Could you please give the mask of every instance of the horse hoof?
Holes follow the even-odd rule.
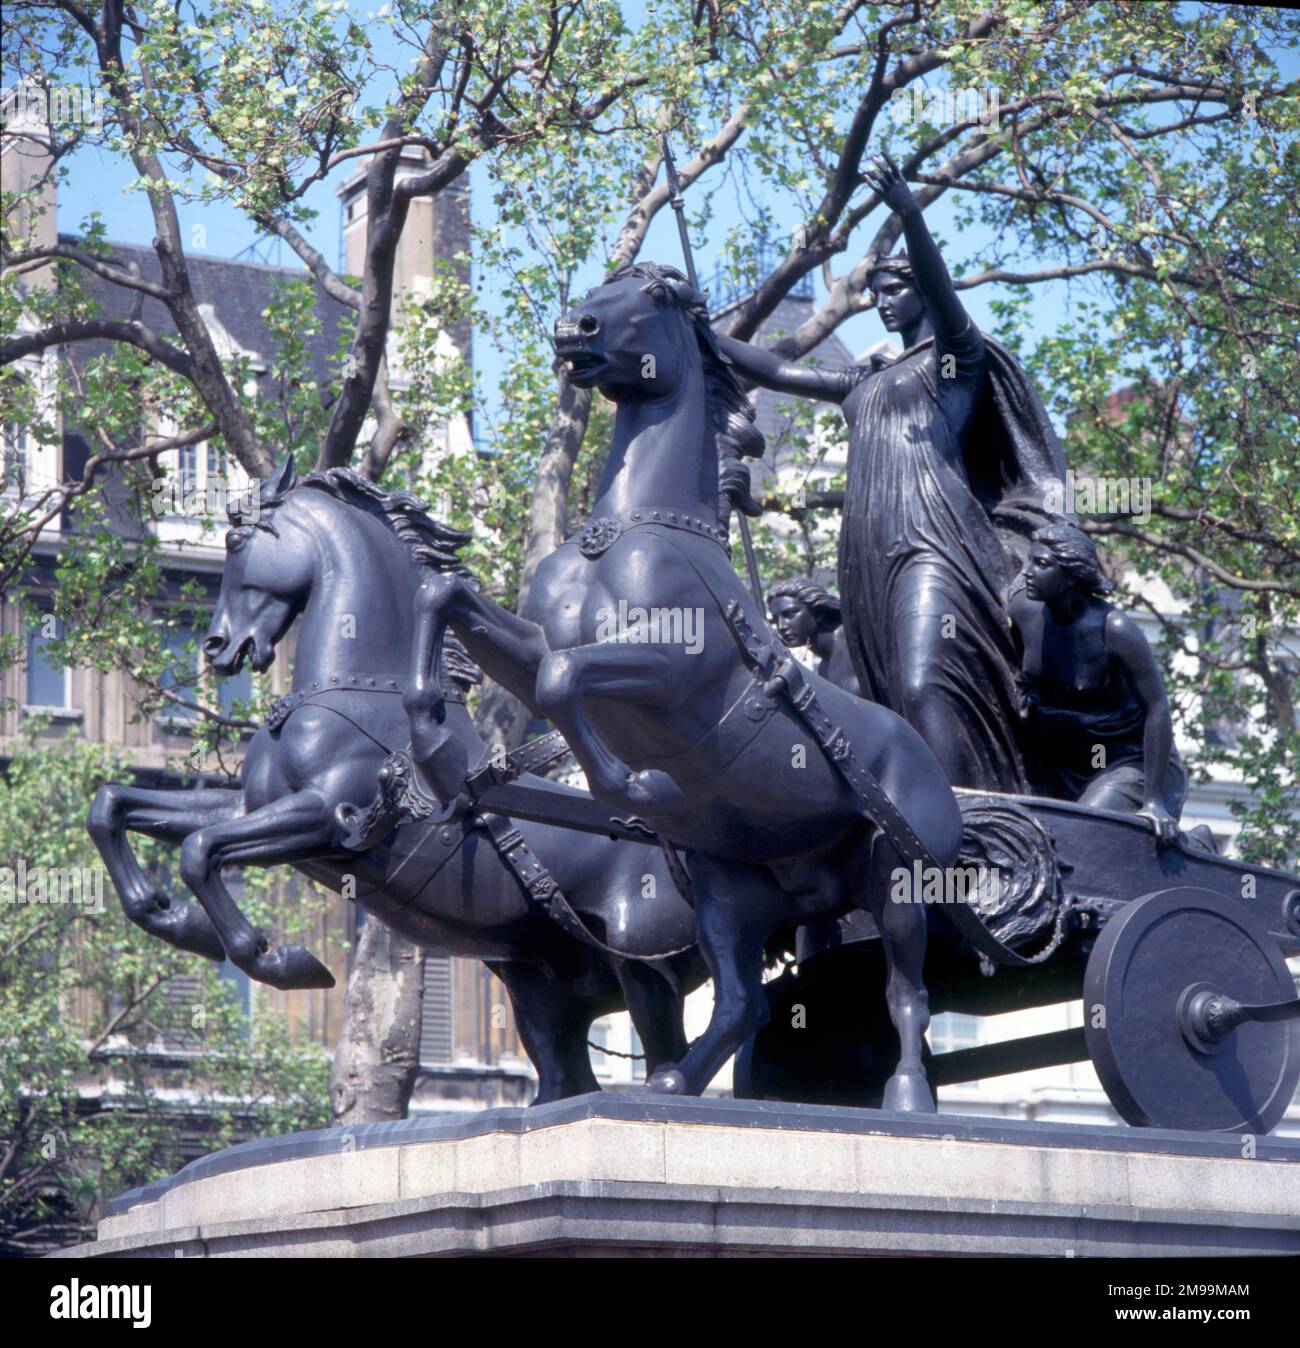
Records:
[[[226,953],[216,929],[205,911],[193,902],[173,903],[164,895],[156,894],[151,897],[150,904],[142,924],[149,933],[180,949],[220,963],[226,959]]]
[[[675,1095],[689,1094],[685,1077],[679,1069],[673,1068],[668,1070],[656,1072],[646,1083],[648,1089],[655,1093]]]
[[[628,773],[626,785],[627,796],[633,806],[638,809],[662,810],[681,804],[684,799],[683,794],[671,777],[657,769]]]
[[[904,1073],[900,1072],[891,1077],[886,1085],[882,1102],[882,1109],[890,1111],[935,1113],[938,1109],[924,1073]]]
[[[283,991],[314,988],[326,989],[335,986],[335,979],[328,969],[301,945],[280,945],[273,951],[265,951],[257,955],[245,970],[254,979]]]

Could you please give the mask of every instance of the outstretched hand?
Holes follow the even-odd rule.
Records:
[[[918,209],[917,203],[899,168],[883,149],[880,156],[872,160],[870,166],[864,170],[863,177],[868,185],[895,214],[901,215],[910,210]]]

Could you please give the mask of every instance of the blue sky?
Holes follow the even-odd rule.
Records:
[[[152,238],[152,220],[143,194],[127,190],[134,175],[129,164],[89,147],[74,158],[70,180],[60,188],[60,228],[70,231],[92,210],[103,216],[110,240],[140,243]],[[260,241],[254,225],[228,206],[190,206],[180,203],[181,223],[192,253],[234,258]],[[730,228],[743,222],[741,195],[722,165],[713,169],[687,196],[690,205],[701,187],[712,192],[709,236],[692,238],[699,274],[707,278],[717,263],[716,247]],[[1096,281],[1049,282],[1031,287],[1026,336],[1031,344],[1064,326],[1075,302],[1097,285]],[[313,186],[305,200],[319,215],[306,234],[331,262],[340,259],[340,210],[335,188],[356,166],[348,163],[327,182]],[[954,245],[954,194],[948,194],[926,212],[927,223],[947,244],[949,265],[979,258],[992,241],[983,228],[966,228]],[[664,209],[651,226],[641,258],[680,263],[680,247],[672,213]],[[874,314],[851,317],[837,332],[840,338],[855,354],[886,334]],[[499,358],[489,342],[479,340],[475,347],[475,362],[491,415],[500,374]],[[964,293],[964,300],[979,325],[1005,338],[988,305],[1006,291],[1001,287],[983,286]],[[474,215],[481,224],[492,203],[484,167],[475,165],[471,178]],[[857,230],[858,250],[836,260],[836,272],[850,266],[885,216],[880,210]],[[291,267],[298,261],[287,247],[262,240],[257,257]],[[1284,74],[1293,78],[1300,70],[1300,57],[1293,51],[1284,58]],[[1044,260],[1024,254],[1014,261],[1021,270],[1032,270]],[[497,298],[486,288],[482,296],[489,311],[497,308]],[[777,225],[791,230],[799,223],[792,212]],[[819,273],[813,281],[818,301],[826,294]],[[678,159],[684,159],[695,147],[677,145]],[[354,13],[370,13],[373,6],[353,4]],[[599,279],[594,268],[589,283]]]

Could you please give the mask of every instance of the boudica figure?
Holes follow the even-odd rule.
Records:
[[[812,579],[792,579],[779,583],[768,592],[767,603],[772,622],[787,645],[793,647],[808,646],[818,658],[817,673],[855,695],[861,695],[860,684],[847,649],[842,625],[840,600]]]
[[[1007,791],[1026,789],[1019,747],[1015,660],[1003,607],[1028,531],[1049,518],[1043,507],[1051,482],[1064,480],[1062,455],[1041,402],[1011,355],[977,329],[962,306],[910,190],[892,162],[877,165],[870,183],[901,219],[910,254],[879,262],[870,280],[885,326],[902,334],[906,349],[896,361],[844,368],[808,367],[725,337],[718,343],[743,376],[773,390],[838,402],[850,427],[848,475],[839,551],[839,584],[847,648],[865,694],[901,714],[921,733],[955,785]]]
[[[1151,821],[1161,844],[1177,838],[1178,818],[1187,793],[1188,777],[1173,743],[1171,717],[1160,671],[1141,631],[1132,620],[1103,597],[1114,587],[1101,574],[1093,541],[1078,528],[1063,522],[1036,530],[1021,581],[1015,586],[1009,608],[1021,653],[1021,685],[1032,775],[1041,794],[1120,812],[1137,812]]]

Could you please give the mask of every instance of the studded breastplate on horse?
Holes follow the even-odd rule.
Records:
[[[636,528],[657,526],[688,531],[707,537],[730,554],[728,531],[724,526],[712,524],[705,519],[675,508],[657,507],[639,507],[608,516],[588,519],[576,535],[580,552],[585,557],[593,560],[603,555],[624,534]]]

